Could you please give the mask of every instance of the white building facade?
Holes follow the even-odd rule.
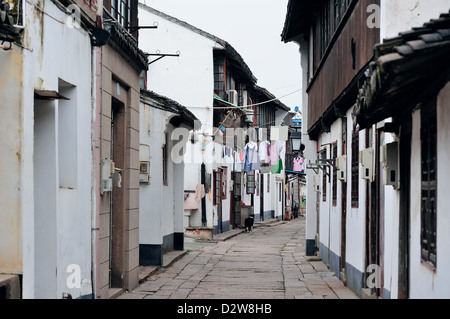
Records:
[[[150,65],[147,77],[147,85],[151,90],[175,100],[191,111],[199,121],[196,130],[191,133],[189,142],[186,147],[184,189],[187,197],[185,205],[185,228],[191,228],[188,232],[209,231],[215,234],[224,232],[243,224],[243,218],[250,213],[255,213],[257,219],[282,217],[284,208],[282,199],[284,195],[284,174],[261,174],[257,169],[249,178],[243,170],[243,162],[241,158],[247,142],[245,139],[248,133],[255,142],[259,139],[248,130],[257,122],[249,117],[245,107],[254,103],[256,98],[269,100],[260,89],[255,87],[256,80],[240,55],[225,41],[174,18],[140,3],[139,8],[139,20],[141,25],[157,25],[157,30],[141,30],[140,48],[149,54]],[[230,134],[239,134],[225,131],[230,128],[242,130],[243,135],[238,137],[237,143],[226,144]],[[263,178],[267,195],[261,200],[260,184]],[[273,119],[272,126],[283,117],[278,113]],[[283,192],[281,197],[276,197],[275,188]],[[247,190],[247,180],[252,183],[252,191]],[[228,109],[232,111],[229,115],[221,112]],[[254,183],[258,178],[258,188]]]
[[[432,41],[424,34],[446,28],[446,14],[435,24],[430,21],[449,11],[448,1],[407,1],[403,2],[343,1],[335,7],[327,1],[320,10],[331,10],[336,18],[337,25],[332,19],[320,22],[300,16],[317,10],[307,5],[296,6],[293,1],[289,3],[283,41],[296,41],[300,47],[304,82],[309,84],[303,99],[304,118],[305,156],[309,165],[307,180],[307,255],[319,255],[339,277],[361,297],[376,296],[384,298],[448,298],[450,277],[443,270],[449,254],[441,250],[437,253],[437,265],[431,248],[424,249],[424,230],[437,236],[432,248],[447,246],[447,237],[440,228],[445,227],[444,211],[438,209],[447,202],[445,198],[438,196],[436,204],[437,230],[429,229],[422,208],[434,200],[422,199],[421,164],[420,157],[423,126],[419,110],[435,99],[438,125],[436,159],[446,162],[449,158],[441,137],[448,133],[439,124],[448,112],[443,98],[448,93],[443,81],[424,90],[429,94],[406,105],[409,98],[422,88],[412,88],[407,82],[424,73],[422,82],[428,74],[421,71],[425,64],[401,64],[406,76],[396,69],[391,79],[386,75],[390,60],[396,61],[393,50],[403,57],[410,41],[411,61],[419,61],[422,57],[412,41],[423,41],[423,47],[445,41],[445,36],[438,36]],[[402,97],[405,101],[389,99],[388,87],[407,87]],[[331,35],[327,38],[316,23],[330,24]],[[391,80],[384,91],[379,90],[380,74]],[[406,111],[394,113],[386,111],[391,105],[404,105]],[[397,153],[399,166],[395,171],[388,167],[393,155]],[[446,185],[445,178],[437,179],[436,190],[438,195]],[[373,104],[374,111],[360,116],[368,106]],[[430,50],[431,54],[439,55],[441,51]],[[411,149],[410,162],[405,152]],[[328,46],[321,46],[320,41],[325,41]],[[442,164],[438,167],[446,174]],[[408,123],[408,113],[413,119]],[[446,73],[445,64],[441,72]],[[371,76],[366,80],[365,72]],[[392,147],[399,153],[391,152]],[[359,29],[351,28],[355,24]]]

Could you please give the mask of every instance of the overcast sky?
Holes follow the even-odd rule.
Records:
[[[301,105],[301,94],[298,90],[302,90],[299,47],[294,43],[285,43],[281,41],[281,35],[286,17],[288,0],[139,0],[147,5],[214,35],[230,43],[242,57],[258,80],[258,85],[265,88],[292,109]]]

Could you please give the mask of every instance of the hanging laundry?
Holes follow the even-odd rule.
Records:
[[[280,158],[279,147],[279,143],[277,142],[272,142],[270,146],[270,164],[273,165],[277,165]]]
[[[258,148],[256,143],[254,142],[250,142],[246,145],[244,153],[244,168],[243,166],[244,171],[249,172],[260,168],[260,164],[257,150]]]
[[[293,170],[297,172],[302,172],[303,170],[303,159],[300,157],[296,157],[296,159],[295,157],[293,161],[294,167],[293,165]]]
[[[259,154],[259,158],[261,163],[267,163],[269,162],[269,158],[267,154],[267,149],[269,145],[269,142],[267,141],[262,141],[264,142],[260,142],[258,154]]]
[[[283,164],[282,159],[279,159],[277,163],[274,165],[272,165],[272,173],[275,174],[280,174],[282,172],[283,168]]]

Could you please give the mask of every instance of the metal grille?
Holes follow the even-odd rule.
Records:
[[[437,219],[436,212],[437,178],[437,130],[436,101],[432,105],[421,110],[421,166],[422,170],[421,187],[421,256],[424,261],[429,263],[436,268],[436,251],[437,253],[436,240]]]

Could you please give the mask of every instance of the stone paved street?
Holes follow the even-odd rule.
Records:
[[[162,268],[152,275],[135,290],[122,295],[117,299],[359,299],[356,295],[351,291],[330,271],[324,263],[317,258],[305,257],[305,218],[301,217],[291,221],[262,225],[254,229],[253,234],[243,233],[225,241],[213,242],[199,242],[186,238],[186,244],[187,254],[166,269]]]

